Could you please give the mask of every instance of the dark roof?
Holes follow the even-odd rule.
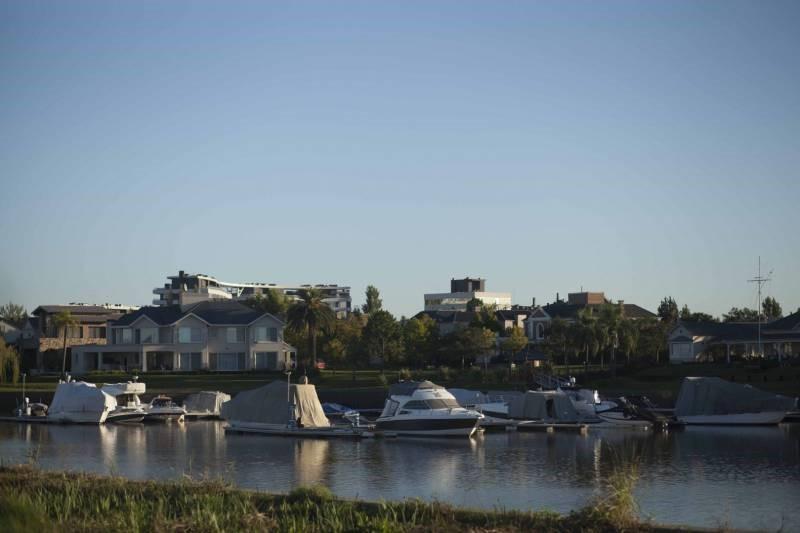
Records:
[[[580,304],[571,304],[564,301],[553,302],[542,307],[547,313],[552,318],[576,319],[579,311],[585,308],[589,308],[599,312],[603,305],[612,305],[617,306],[620,304],[590,304],[586,305]],[[653,313],[635,304],[622,304],[625,317],[634,319],[645,318],[652,318],[658,316]]]
[[[763,329],[772,330],[781,330],[785,331],[792,330],[800,330],[800,311],[798,311],[785,317],[774,321],[762,326]]]
[[[251,323],[267,313],[255,310],[238,302],[218,301],[207,301],[197,304],[191,308],[190,312],[194,314],[210,324],[237,325],[246,325]]]
[[[122,313],[122,311],[115,311],[102,306],[92,305],[40,305],[31,314],[39,316],[42,312],[50,314],[55,314],[64,311],[68,311],[74,315],[86,314],[103,315],[118,315]]]
[[[414,318],[419,318],[422,316],[427,316],[431,318],[439,324],[444,323],[470,323],[477,317],[477,313],[473,311],[423,311],[414,316]]]
[[[712,337],[715,342],[756,340],[758,336],[758,322],[725,322],[721,323],[713,322],[679,322],[678,326],[684,326],[692,335]],[[800,330],[795,330],[771,327],[777,322],[761,325],[761,336],[764,341],[768,342],[779,339],[785,339],[789,340],[800,339]]]
[[[145,316],[160,326],[164,326],[172,324],[192,313],[209,324],[228,325],[247,325],[269,313],[254,310],[238,302],[232,301],[205,301],[183,308],[179,305],[144,307],[132,313],[127,314],[115,321],[112,325],[117,326],[128,326],[141,317]]]
[[[532,309],[508,309],[506,310],[499,310],[495,311],[495,315],[498,320],[516,320],[520,316],[525,316],[526,318],[532,313]]]
[[[391,385],[389,391],[389,395],[397,395],[412,396],[415,390],[434,389],[443,389],[443,387],[427,380],[425,381],[402,381]]]

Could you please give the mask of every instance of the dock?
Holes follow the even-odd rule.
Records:
[[[545,432],[549,433],[560,432],[571,432],[575,433],[586,434],[588,430],[588,425],[579,423],[551,423],[539,421],[520,421],[514,426],[517,431],[528,432]]]

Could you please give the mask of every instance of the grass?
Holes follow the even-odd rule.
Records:
[[[101,477],[83,474],[47,473],[30,466],[0,467],[0,530],[8,533],[37,531],[190,531],[205,532],[270,530],[290,532],[382,531],[415,532],[440,531],[506,532],[525,531],[586,531],[665,530],[635,518],[635,507],[600,502],[566,515],[549,512],[485,511],[462,509],[439,503],[427,503],[415,500],[394,503],[353,501],[337,499],[324,487],[298,488],[285,496],[240,490],[220,481],[185,481],[175,482],[134,481],[116,477]],[[632,495],[632,484],[622,488]]]

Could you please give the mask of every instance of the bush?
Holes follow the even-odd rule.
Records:
[[[451,377],[452,377],[452,373],[450,368],[446,366],[441,366],[439,369],[439,379],[442,381],[450,381]]]
[[[379,374],[378,375],[378,381],[380,385],[380,386],[387,387],[388,385],[388,380],[385,374],[381,373]]]
[[[478,367],[471,367],[470,370],[469,375],[471,383],[478,384],[483,383],[485,379],[485,375],[483,370]]]
[[[317,503],[321,503],[333,500],[334,496],[330,489],[325,486],[320,484],[309,486],[303,486],[296,488],[289,493],[288,497],[289,501],[297,502],[298,501],[309,501]]]
[[[407,368],[401,368],[398,373],[399,379],[402,380],[408,380],[412,379],[412,375],[411,371]]]

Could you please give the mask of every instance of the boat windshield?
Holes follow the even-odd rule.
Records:
[[[460,406],[456,400],[448,398],[441,399],[430,399],[425,401],[428,405],[430,409],[446,409],[459,408]]]

